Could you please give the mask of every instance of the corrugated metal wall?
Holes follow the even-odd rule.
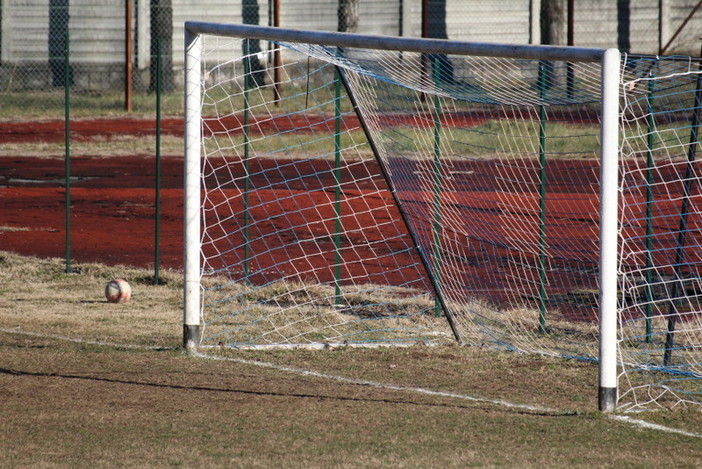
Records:
[[[69,27],[71,38],[71,48],[72,56],[81,59],[79,61],[88,60],[94,63],[114,63],[116,54],[124,58],[124,39],[125,35],[124,28],[124,7],[113,0],[89,0],[79,7],[70,4],[70,16]]]
[[[48,31],[49,17],[48,0],[2,0],[2,22],[0,23],[2,39],[2,53],[1,57],[3,61],[14,60],[47,60],[48,54]]]
[[[700,9],[683,31],[676,43],[682,45],[678,51],[690,55],[700,55],[700,40],[702,37],[702,9]],[[690,13],[693,8],[697,4],[695,0],[670,1],[671,14],[673,30],[669,33],[672,35],[679,25]]]
[[[579,0],[575,11],[574,26],[574,41],[576,45],[604,48],[611,47],[619,47],[618,40],[618,19],[617,2],[598,0]],[[658,22],[659,0],[637,0],[631,3],[636,5],[630,10],[630,40],[632,47],[632,52],[645,53],[658,53]],[[683,0],[677,3],[683,3]]]
[[[447,0],[447,30],[450,38],[471,41],[517,43],[527,43],[531,41],[530,17],[534,0],[508,0],[488,2],[481,0]],[[124,58],[124,1],[104,0],[69,0],[71,41],[73,57],[76,62],[106,63],[121,62]],[[48,57],[50,0],[0,0],[2,19],[0,33],[3,63],[45,61]],[[421,0],[360,0],[359,32],[374,34],[421,36]],[[617,47],[618,3],[610,0],[577,0],[575,15],[575,45],[595,47]],[[217,22],[241,22],[241,0],[231,2],[219,0],[173,0],[174,43],[173,56],[177,64],[182,58],[182,25],[185,20],[192,19]],[[282,27],[304,29],[337,30],[337,0],[280,0]],[[630,51],[640,53],[657,53],[659,45],[659,0],[631,0]],[[138,67],[146,67],[149,55],[149,1],[134,0],[135,30]],[[672,47],[672,51],[696,55],[699,51],[702,28],[702,11],[699,11]],[[669,35],[673,34],[699,0],[665,0],[669,6],[670,21],[668,25]],[[268,0],[258,0],[261,24],[268,24]]]
[[[526,44],[530,42],[529,30],[530,22],[530,0],[512,0],[501,2],[460,1],[448,2],[447,9],[447,17],[452,20],[447,24],[449,38],[468,41],[481,42],[493,42]]]

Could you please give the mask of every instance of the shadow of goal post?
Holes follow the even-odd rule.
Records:
[[[600,234],[599,257],[599,408],[603,411],[613,411],[617,403],[617,258],[619,94],[620,72],[620,55],[619,50],[547,46],[505,45],[438,40],[384,37],[365,35],[281,29],[262,26],[185,22],[185,233],[183,342],[186,349],[194,351],[200,344],[202,331],[201,238],[201,133],[202,37],[207,35],[290,43],[312,44],[338,48],[376,49],[413,52],[430,55],[456,55],[524,59],[530,60],[599,63],[601,67],[600,187],[599,228]],[[440,299],[441,293],[435,287],[435,292]],[[450,316],[450,308],[443,308]]]

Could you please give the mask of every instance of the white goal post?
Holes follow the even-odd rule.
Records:
[[[203,216],[204,179],[211,178],[216,169],[204,176],[203,159],[208,157],[203,147],[203,119],[207,118],[203,113],[203,104],[214,98],[204,98],[203,89],[207,80],[212,80],[215,73],[212,64],[207,63],[209,57],[203,55],[203,37],[233,38],[239,40],[259,40],[272,44],[277,48],[292,44],[295,53],[305,53],[317,60],[327,53],[336,68],[352,67],[355,53],[349,53],[341,59],[334,59],[346,51],[380,51],[398,54],[414,54],[421,60],[432,60],[438,56],[516,59],[518,65],[523,61],[533,61],[547,63],[553,61],[564,64],[596,64],[602,76],[596,78],[600,89],[593,92],[596,100],[600,101],[599,118],[599,234],[598,265],[594,274],[598,276],[597,287],[597,304],[599,324],[599,408],[604,411],[614,410],[617,404],[617,341],[618,249],[619,123],[620,113],[619,109],[621,80],[620,73],[621,56],[618,50],[547,46],[503,45],[442,40],[380,37],[376,36],[281,29],[246,25],[218,24],[199,22],[186,22],[185,27],[185,206],[184,303],[184,346],[188,349],[195,349],[201,345],[205,320],[203,316],[204,291],[203,274],[210,272],[226,275],[226,268],[219,269],[212,261],[203,260],[203,238],[208,235],[203,230]],[[420,238],[417,249],[424,263],[417,268],[430,271],[432,287],[434,291],[448,289],[445,285],[452,281],[450,268],[441,271],[441,277],[435,265],[439,254],[431,255],[431,248],[422,245],[421,239],[429,239],[432,235],[424,235],[422,229],[414,228],[415,238]],[[432,105],[436,112],[434,123],[437,127],[443,122],[440,113],[444,111],[439,100],[451,100],[451,93],[461,94],[459,79],[454,81],[446,80],[445,88],[430,84],[421,89],[421,95],[429,97],[414,100],[422,106],[436,98],[436,104]],[[239,76],[218,85],[217,94],[238,86],[248,88],[237,95],[236,99],[246,103],[248,116],[248,107],[263,106],[257,100],[262,91],[253,96],[247,80]],[[464,313],[451,313],[452,308],[458,308],[459,299],[448,295],[440,306],[450,318],[456,319]],[[437,151],[447,145],[441,136],[448,140],[459,141],[458,130],[450,130],[457,135],[446,136],[435,129],[433,147]],[[306,105],[313,100],[310,90],[314,88],[316,77],[308,78],[302,84]],[[234,281],[230,274],[229,280],[233,283],[255,282],[248,266],[236,268],[246,270],[246,279]],[[288,294],[285,301],[277,298],[273,307],[288,308],[292,301],[293,294]],[[226,221],[222,216],[222,227],[236,218],[246,217],[247,228],[254,226],[247,215],[231,215]],[[436,201],[440,190],[446,190],[446,197],[453,196],[460,191],[437,186],[434,196]],[[234,308],[241,305],[247,294],[243,293],[227,303]],[[230,58],[238,62],[232,65],[232,69],[247,67],[247,63],[238,56]],[[240,42],[221,49],[225,51],[236,50],[237,54],[242,55]],[[461,210],[456,203],[447,208],[439,205],[438,214],[453,210]],[[258,153],[275,155],[278,150],[261,146]],[[537,112],[539,103],[526,103],[514,107],[509,113],[519,112],[527,104],[536,106]],[[303,69],[311,70],[315,67],[309,59],[300,62]],[[247,187],[238,190],[238,196],[255,196]],[[491,97],[490,105],[505,113],[504,108]],[[257,305],[267,307],[274,303],[259,298]],[[267,132],[274,132],[273,127],[265,129],[261,126],[262,139]],[[395,80],[395,74],[388,78],[381,77],[381,81],[387,82]],[[375,148],[385,143],[371,142],[374,151],[383,151]],[[265,105],[275,114],[275,106],[272,102]],[[225,160],[237,150],[218,157]],[[230,139],[234,133],[225,131],[223,136]],[[452,116],[465,115],[459,108]],[[393,301],[402,306],[399,294]],[[516,200],[517,195],[512,191],[509,200]],[[247,173],[254,174],[255,170],[246,166]],[[405,156],[402,160],[406,162],[416,157]],[[510,266],[518,265],[521,261],[512,260]],[[231,176],[238,181],[241,175],[235,173]],[[482,86],[481,93],[485,96],[487,86]],[[224,121],[226,117],[223,112],[217,117]],[[417,194],[432,192],[427,190],[417,190]],[[397,144],[395,137],[387,140],[393,144]],[[243,138],[250,144],[250,138],[247,133]],[[269,239],[268,235],[262,232],[259,237]],[[329,284],[338,288],[341,281]],[[500,203],[506,204],[507,198],[503,196]],[[277,333],[284,327],[276,324]],[[365,126],[362,118],[358,130]],[[460,231],[460,227],[449,227],[454,231]],[[224,288],[220,285],[214,289],[218,292]],[[457,170],[453,173],[458,178],[461,172]],[[258,202],[263,204],[263,191]],[[221,97],[229,103],[234,99]],[[229,325],[230,330],[241,326]],[[347,98],[355,98],[350,91]],[[243,157],[237,156],[239,165]],[[438,162],[441,158],[437,156],[433,161]],[[357,291],[363,282],[358,281]],[[523,120],[514,125],[524,125]],[[264,189],[269,191],[271,182]],[[389,192],[393,192],[392,181]],[[537,261],[539,256],[528,256],[524,257],[534,257]],[[262,269],[261,278],[266,277]],[[276,322],[271,319],[265,320],[271,323]],[[248,233],[244,233],[245,238],[249,239]],[[515,276],[513,282],[520,282]],[[364,300],[367,305],[373,301]],[[336,186],[341,185],[336,178]],[[463,274],[457,272],[458,279]],[[424,138],[422,133],[417,139]],[[233,250],[240,249],[238,244]],[[244,126],[252,125],[248,121]],[[249,203],[248,199],[240,203]],[[435,231],[435,237],[441,231]],[[546,113],[542,106],[541,112]],[[296,111],[286,111],[292,114]],[[501,175],[501,180],[507,179]],[[446,257],[452,257],[449,252]],[[321,243],[319,237],[316,242]],[[449,230],[448,223],[445,229]],[[270,264],[267,271],[271,270]],[[468,343],[473,341],[463,340]]]

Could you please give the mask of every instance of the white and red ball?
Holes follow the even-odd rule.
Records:
[[[114,279],[107,283],[105,290],[105,296],[108,301],[114,303],[124,303],[128,301],[131,297],[131,288],[129,284],[126,280],[122,279]]]

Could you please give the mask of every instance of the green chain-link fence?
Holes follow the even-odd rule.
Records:
[[[282,26],[288,28],[331,30],[401,36],[423,36],[485,42],[523,43],[552,42],[566,44],[566,37],[579,46],[614,47],[636,53],[657,53],[667,45],[665,53],[697,54],[702,23],[699,0],[653,0],[606,2],[599,0],[512,0],[501,2],[449,0],[258,0],[179,2],[168,0],[131,0],[127,3],[105,0],[4,0],[1,4],[0,46],[2,53],[0,64],[0,107],[4,120],[28,117],[58,117],[62,115],[63,93],[60,89],[69,77],[73,95],[73,112],[75,116],[107,114],[129,108],[138,113],[152,113],[156,55],[160,46],[163,56],[163,90],[167,95],[180,88],[180,67],[182,63],[182,22],[194,19],[211,21]],[[180,113],[180,98],[174,97],[163,101],[166,113]],[[63,70],[67,39],[71,50],[69,74]],[[543,36],[548,27],[553,33]]]
[[[182,155],[178,121],[172,120],[168,138],[161,141],[158,115],[182,117],[183,22],[187,20],[254,24],[292,28],[412,37],[428,37],[496,43],[551,43],[598,47],[618,47],[625,51],[655,54],[665,47],[665,53],[698,54],[702,17],[701,0],[621,0],[614,2],[599,0],[506,0],[498,3],[473,0],[247,0],[204,0],[196,2],[161,0],[1,0],[0,9],[0,122],[27,123],[23,132],[39,134],[47,121],[66,125],[67,141],[46,141],[28,136],[22,144],[0,145],[0,156],[39,155],[57,158],[72,156],[159,155],[161,144],[169,155]],[[261,72],[252,76],[258,84],[271,80],[264,70],[276,60],[272,45],[251,41],[243,45],[256,54],[250,64]],[[77,119],[104,120],[101,136],[82,136],[83,127],[71,123]],[[136,119],[140,138],[123,134],[108,120],[119,118]]]

